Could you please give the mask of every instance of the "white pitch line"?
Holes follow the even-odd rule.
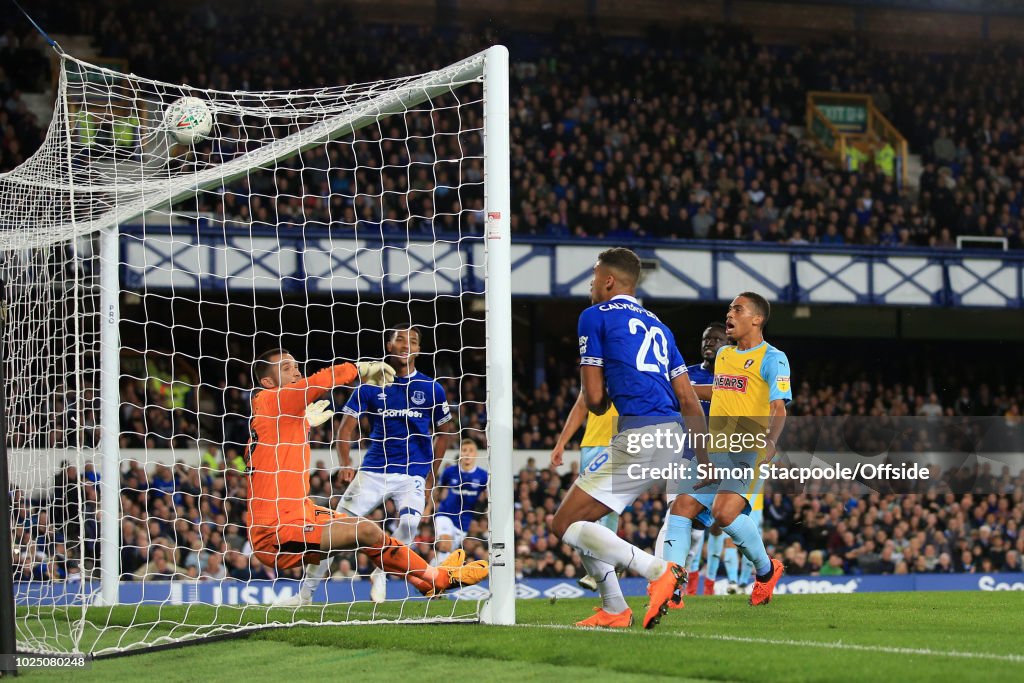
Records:
[[[924,648],[908,648],[877,645],[866,645],[836,641],[819,641],[759,638],[753,637],[671,631],[645,631],[610,629],[594,629],[595,630],[632,635],[647,635],[746,643],[798,647],[809,647],[877,653],[988,660],[1024,664],[1024,655],[958,651],[952,650],[935,650]],[[549,624],[516,624],[525,628],[541,628],[582,632],[588,629],[567,625]]]

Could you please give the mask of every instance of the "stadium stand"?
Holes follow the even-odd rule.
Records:
[[[542,43],[525,33],[501,35],[515,56],[512,90],[513,229],[516,234],[566,239],[605,239],[631,242],[658,239],[703,239],[869,246],[954,246],[957,235],[1004,236],[1013,249],[1021,246],[1022,167],[1020,99],[999,84],[1020,80],[1019,49],[999,45],[964,55],[923,55],[875,50],[861,39],[843,38],[807,47],[764,45],[738,27],[694,26],[652,32],[646,40],[613,38],[568,23]],[[196,9],[194,15],[117,1],[101,13],[83,10],[79,26],[91,27],[103,57],[125,59],[136,72],[204,87],[281,89],[412,72],[452,61],[499,39],[495,31],[369,26],[340,35],[356,21],[341,7],[328,7],[309,24],[279,24],[272,15],[259,15],[243,26],[231,21],[229,7]],[[924,164],[919,191],[902,187],[870,162],[856,174],[829,166],[800,131],[806,91],[867,92],[905,135]],[[0,118],[6,149],[0,167],[8,168],[39,144],[39,125],[19,107],[16,90],[0,76],[8,120]],[[353,198],[328,183],[320,206],[291,207],[326,225],[350,222]],[[228,220],[265,211],[257,188],[236,186],[226,202]],[[424,60],[411,64],[397,45],[411,45]],[[427,181],[435,191],[446,185],[443,173]],[[422,230],[450,228],[443,220]],[[8,44],[28,41],[9,32]],[[298,48],[316,42],[317,51]],[[213,203],[197,209],[213,213]]]
[[[31,27],[19,27],[18,31],[10,28],[0,35],[0,172],[10,170],[24,161],[43,142],[40,123],[21,97],[24,91],[38,91],[43,89],[45,81],[49,76],[49,65],[40,51],[40,37]]]

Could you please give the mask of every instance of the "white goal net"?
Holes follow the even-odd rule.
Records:
[[[7,457],[18,651],[109,654],[270,626],[388,621],[479,620],[505,624],[513,619],[512,563],[504,563],[505,544],[511,549],[511,414],[508,195],[507,51],[498,46],[438,71],[372,83],[294,91],[220,92],[164,83],[102,69],[63,54],[54,118],[41,149],[19,168],[0,176],[0,278],[5,284],[3,355],[7,381]],[[337,386],[325,395],[335,416],[310,430],[309,496],[316,505],[336,509],[350,486],[336,447],[346,414],[355,419],[348,454],[357,467],[362,457],[388,475],[367,515],[395,536],[402,521],[414,551],[430,564],[439,561],[438,536],[460,544],[469,559],[490,559],[490,580],[428,599],[399,575],[388,576],[384,602],[370,600],[373,557],[361,547],[332,555],[328,576],[304,603],[274,606],[300,594],[303,566],[276,566],[255,550],[250,528],[248,456],[254,360],[278,347],[292,353],[305,376],[336,363],[385,358],[394,329],[415,324],[421,348],[400,405],[385,392],[359,400],[354,386]],[[457,488],[458,460],[463,439],[479,449],[478,466],[490,474],[488,493],[449,513],[443,530],[431,514]],[[396,474],[428,481],[439,433],[451,430],[434,491],[420,491],[420,517]],[[452,419],[442,419],[445,399]]]

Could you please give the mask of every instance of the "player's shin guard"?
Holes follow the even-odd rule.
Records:
[[[707,578],[713,581],[717,578],[719,567],[722,557],[726,536],[723,532],[716,536],[709,533],[707,541],[707,565],[706,574]]]
[[[747,515],[741,514],[729,525],[722,528],[733,540],[740,552],[752,562],[758,575],[762,575],[771,572],[771,563],[762,540],[759,530],[753,520]]]
[[[666,560],[684,566],[691,542],[692,520],[686,517],[670,514],[668,518],[666,535],[662,557]]]
[[[578,521],[571,524],[563,535],[562,540],[585,556],[593,557],[613,566],[617,569],[629,569],[651,580],[658,578],[665,572],[666,565],[664,561],[649,554],[632,545],[604,526],[593,522]]]

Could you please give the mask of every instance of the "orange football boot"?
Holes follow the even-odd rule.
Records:
[[[686,579],[686,571],[674,562],[668,562],[665,572],[657,579],[649,583],[647,590],[650,600],[643,622],[643,628],[651,629],[658,625],[662,616],[667,612],[669,602],[678,594],[681,601],[682,592]]]
[[[700,579],[700,571],[691,571],[688,572],[686,588],[686,595],[691,596],[697,595],[697,591]]]
[[[411,575],[405,578],[410,584],[426,597],[434,598],[439,596],[444,593],[444,589],[438,589],[431,583]],[[438,569],[445,569],[461,567],[465,562],[466,557],[465,552],[462,548],[458,548],[451,553],[443,562],[438,565]]]
[[[709,578],[705,578],[704,583],[704,588],[703,595],[715,595],[715,580]]]
[[[765,582],[756,581],[750,598],[748,603],[752,606],[767,604],[771,601],[775,587],[778,581],[784,573],[784,567],[781,561],[775,559],[771,559],[772,573],[770,578]]]
[[[610,613],[599,607],[594,607],[595,614],[589,618],[576,622],[575,626],[589,628],[629,628],[633,623],[633,615],[631,609],[627,609],[620,613],[616,614]]]

